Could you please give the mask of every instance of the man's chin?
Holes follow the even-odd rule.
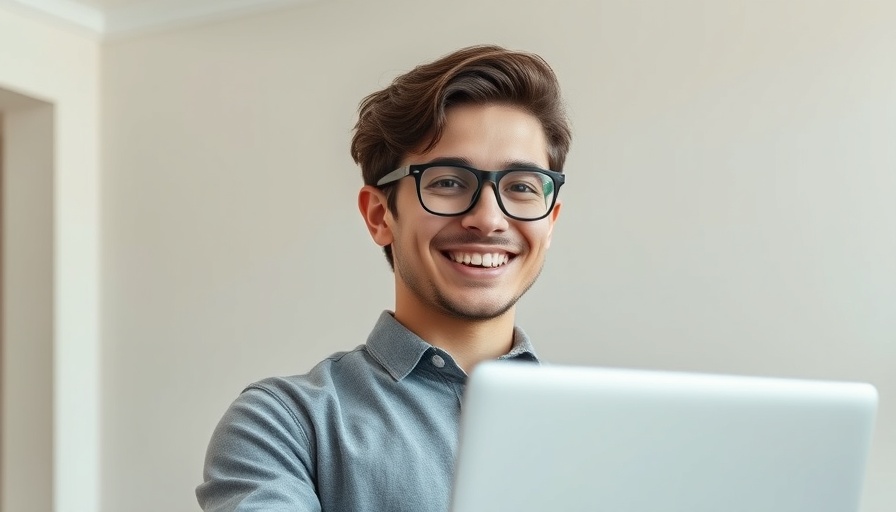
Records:
[[[518,299],[508,300],[504,299],[502,302],[479,303],[457,300],[452,300],[445,297],[438,297],[438,302],[441,308],[451,316],[460,319],[468,321],[487,321],[500,317],[504,315],[513,308]]]

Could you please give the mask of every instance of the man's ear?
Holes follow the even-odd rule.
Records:
[[[374,242],[383,247],[393,242],[393,234],[391,228],[393,217],[387,206],[387,201],[384,193],[379,189],[370,185],[366,185],[359,190],[358,201],[358,207]]]
[[[560,213],[562,202],[558,199],[555,204],[551,212],[548,217],[550,225],[546,241],[545,247],[546,249],[550,248],[550,247],[554,225]]]

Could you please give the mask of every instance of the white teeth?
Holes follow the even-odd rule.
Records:
[[[490,268],[498,267],[505,264],[509,261],[509,256],[505,253],[487,253],[483,254],[477,253],[465,253],[451,252],[449,255],[451,259],[459,263]]]

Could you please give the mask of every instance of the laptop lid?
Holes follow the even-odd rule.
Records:
[[[857,512],[877,404],[877,391],[869,384],[539,365],[522,363],[490,362],[479,365],[472,373],[464,396],[459,447],[451,512],[537,511],[688,512]]]

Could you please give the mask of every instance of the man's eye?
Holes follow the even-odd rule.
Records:
[[[465,187],[466,185],[458,180],[453,178],[441,178],[443,179],[438,179],[431,182],[427,187],[434,188],[446,188]]]
[[[506,190],[509,192],[519,194],[537,194],[540,192],[534,187],[530,183],[520,182],[515,182],[506,187]]]

